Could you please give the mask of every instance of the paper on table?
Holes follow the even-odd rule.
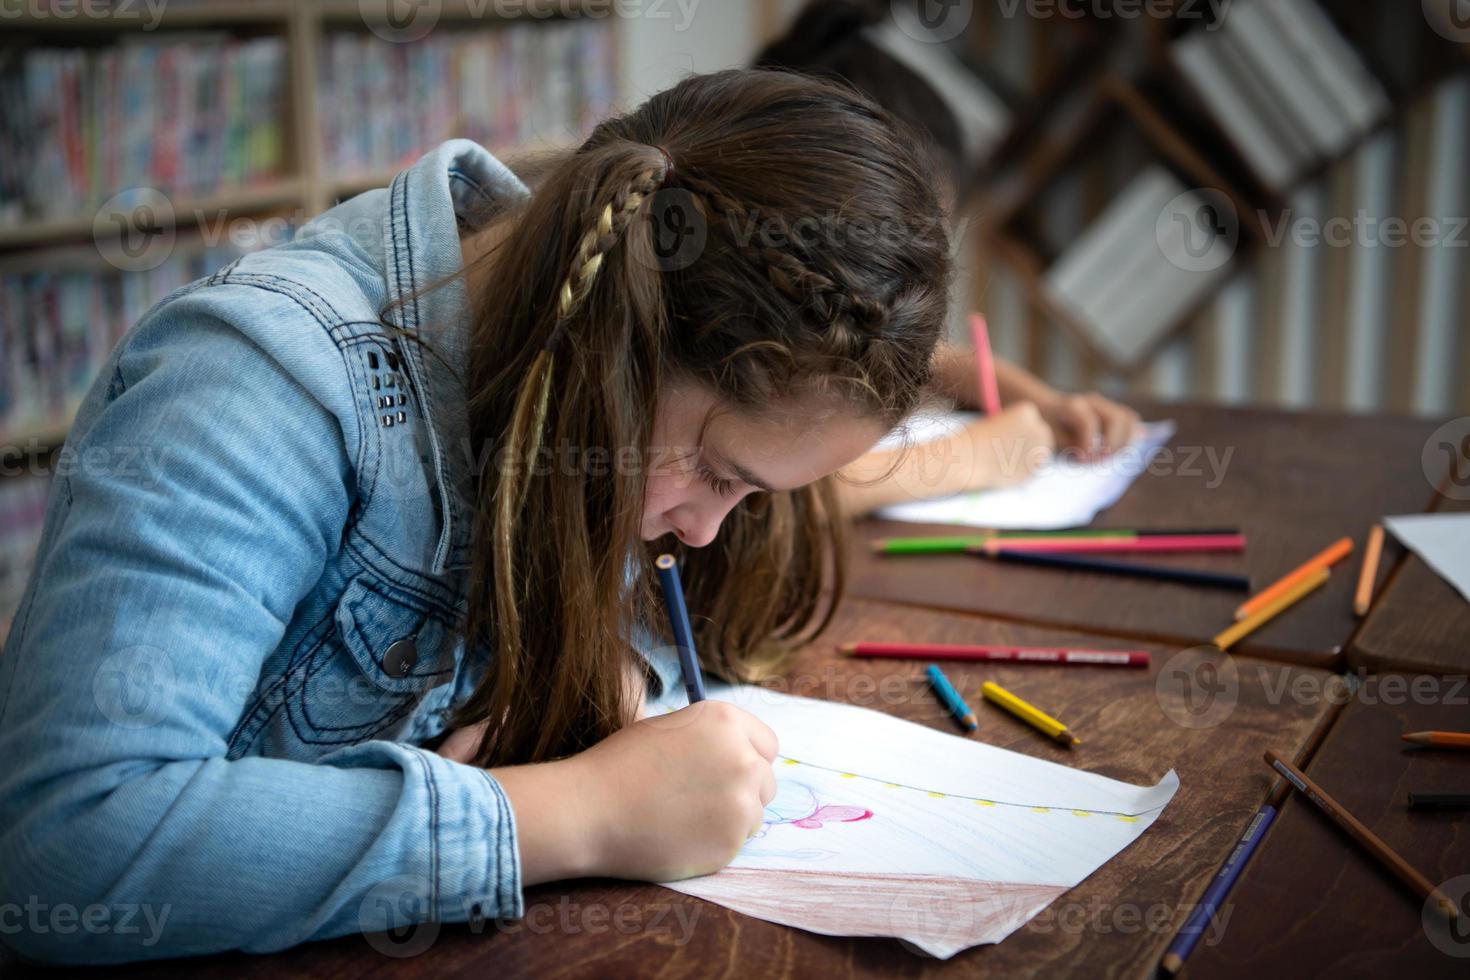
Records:
[[[828,935],[898,937],[944,959],[969,946],[1002,940],[1140,836],[1171,800],[1179,784],[1172,769],[1153,787],[1139,787],[943,733],[863,708],[790,696],[758,688],[711,686],[711,697],[736,703],[771,725],[781,740],[776,797],[766,809],[762,829],[721,873],[666,885],[750,915]]]
[[[919,500],[883,508],[875,515],[884,519],[927,524],[950,524],[1002,529],[1057,529],[1087,525],[1101,511],[1117,502],[1177,429],[1172,419],[1144,424],[1132,444],[1109,456],[1093,462],[1082,462],[1064,453],[1022,483],[1009,487],[960,494],[935,500]],[[921,444],[954,433],[979,416],[974,413],[923,413],[910,418],[907,423],[879,443],[878,448]]]
[[[1440,513],[1385,517],[1384,525],[1402,543],[1409,548],[1462,595],[1466,600],[1470,602],[1470,513]]]

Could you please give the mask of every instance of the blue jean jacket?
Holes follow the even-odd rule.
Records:
[[[462,263],[458,234],[529,191],[480,145],[461,139],[440,145],[385,187],[362,194],[313,219],[288,242],[246,257],[167,296],[136,324],[112,354],[84,402],[58,463],[35,567],[0,660],[0,944],[23,957],[82,964],[235,950],[268,951],[344,933],[522,914],[515,819],[500,785],[482,769],[449,761],[424,748],[484,672],[486,655],[468,656],[449,634],[460,612],[471,520],[464,392],[455,368],[465,363],[467,305],[459,280],[403,305],[395,321],[420,331],[439,356],[391,336],[377,321],[384,303],[455,271]],[[666,685],[672,662],[653,658]]]

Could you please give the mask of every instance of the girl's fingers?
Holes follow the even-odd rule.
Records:
[[[760,799],[762,807],[769,805],[776,793],[776,782],[773,770],[769,770],[763,775],[762,784],[760,790]]]
[[[778,753],[779,745],[775,732],[763,722],[749,714],[747,728],[751,743],[758,753],[769,762],[774,761]]]

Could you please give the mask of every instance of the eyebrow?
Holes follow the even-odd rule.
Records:
[[[721,460],[739,480],[762,491],[769,493],[777,492],[769,485],[742,466],[722,454],[719,454]]]

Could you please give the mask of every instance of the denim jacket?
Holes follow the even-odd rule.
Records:
[[[443,143],[384,187],[357,196],[305,224],[290,241],[246,256],[162,299],[117,346],[83,403],[58,462],[36,564],[0,660],[0,944],[23,956],[66,962],[107,962],[238,949],[263,952],[344,933],[522,914],[516,824],[502,788],[482,769],[449,761],[425,748],[484,672],[486,655],[470,656],[449,635],[460,612],[471,519],[464,391],[455,369],[465,364],[467,298],[459,280],[404,304],[394,321],[419,331],[439,356],[392,336],[377,319],[382,306],[461,267],[458,233],[529,192],[514,174],[473,141]],[[667,687],[671,662],[654,663]]]

